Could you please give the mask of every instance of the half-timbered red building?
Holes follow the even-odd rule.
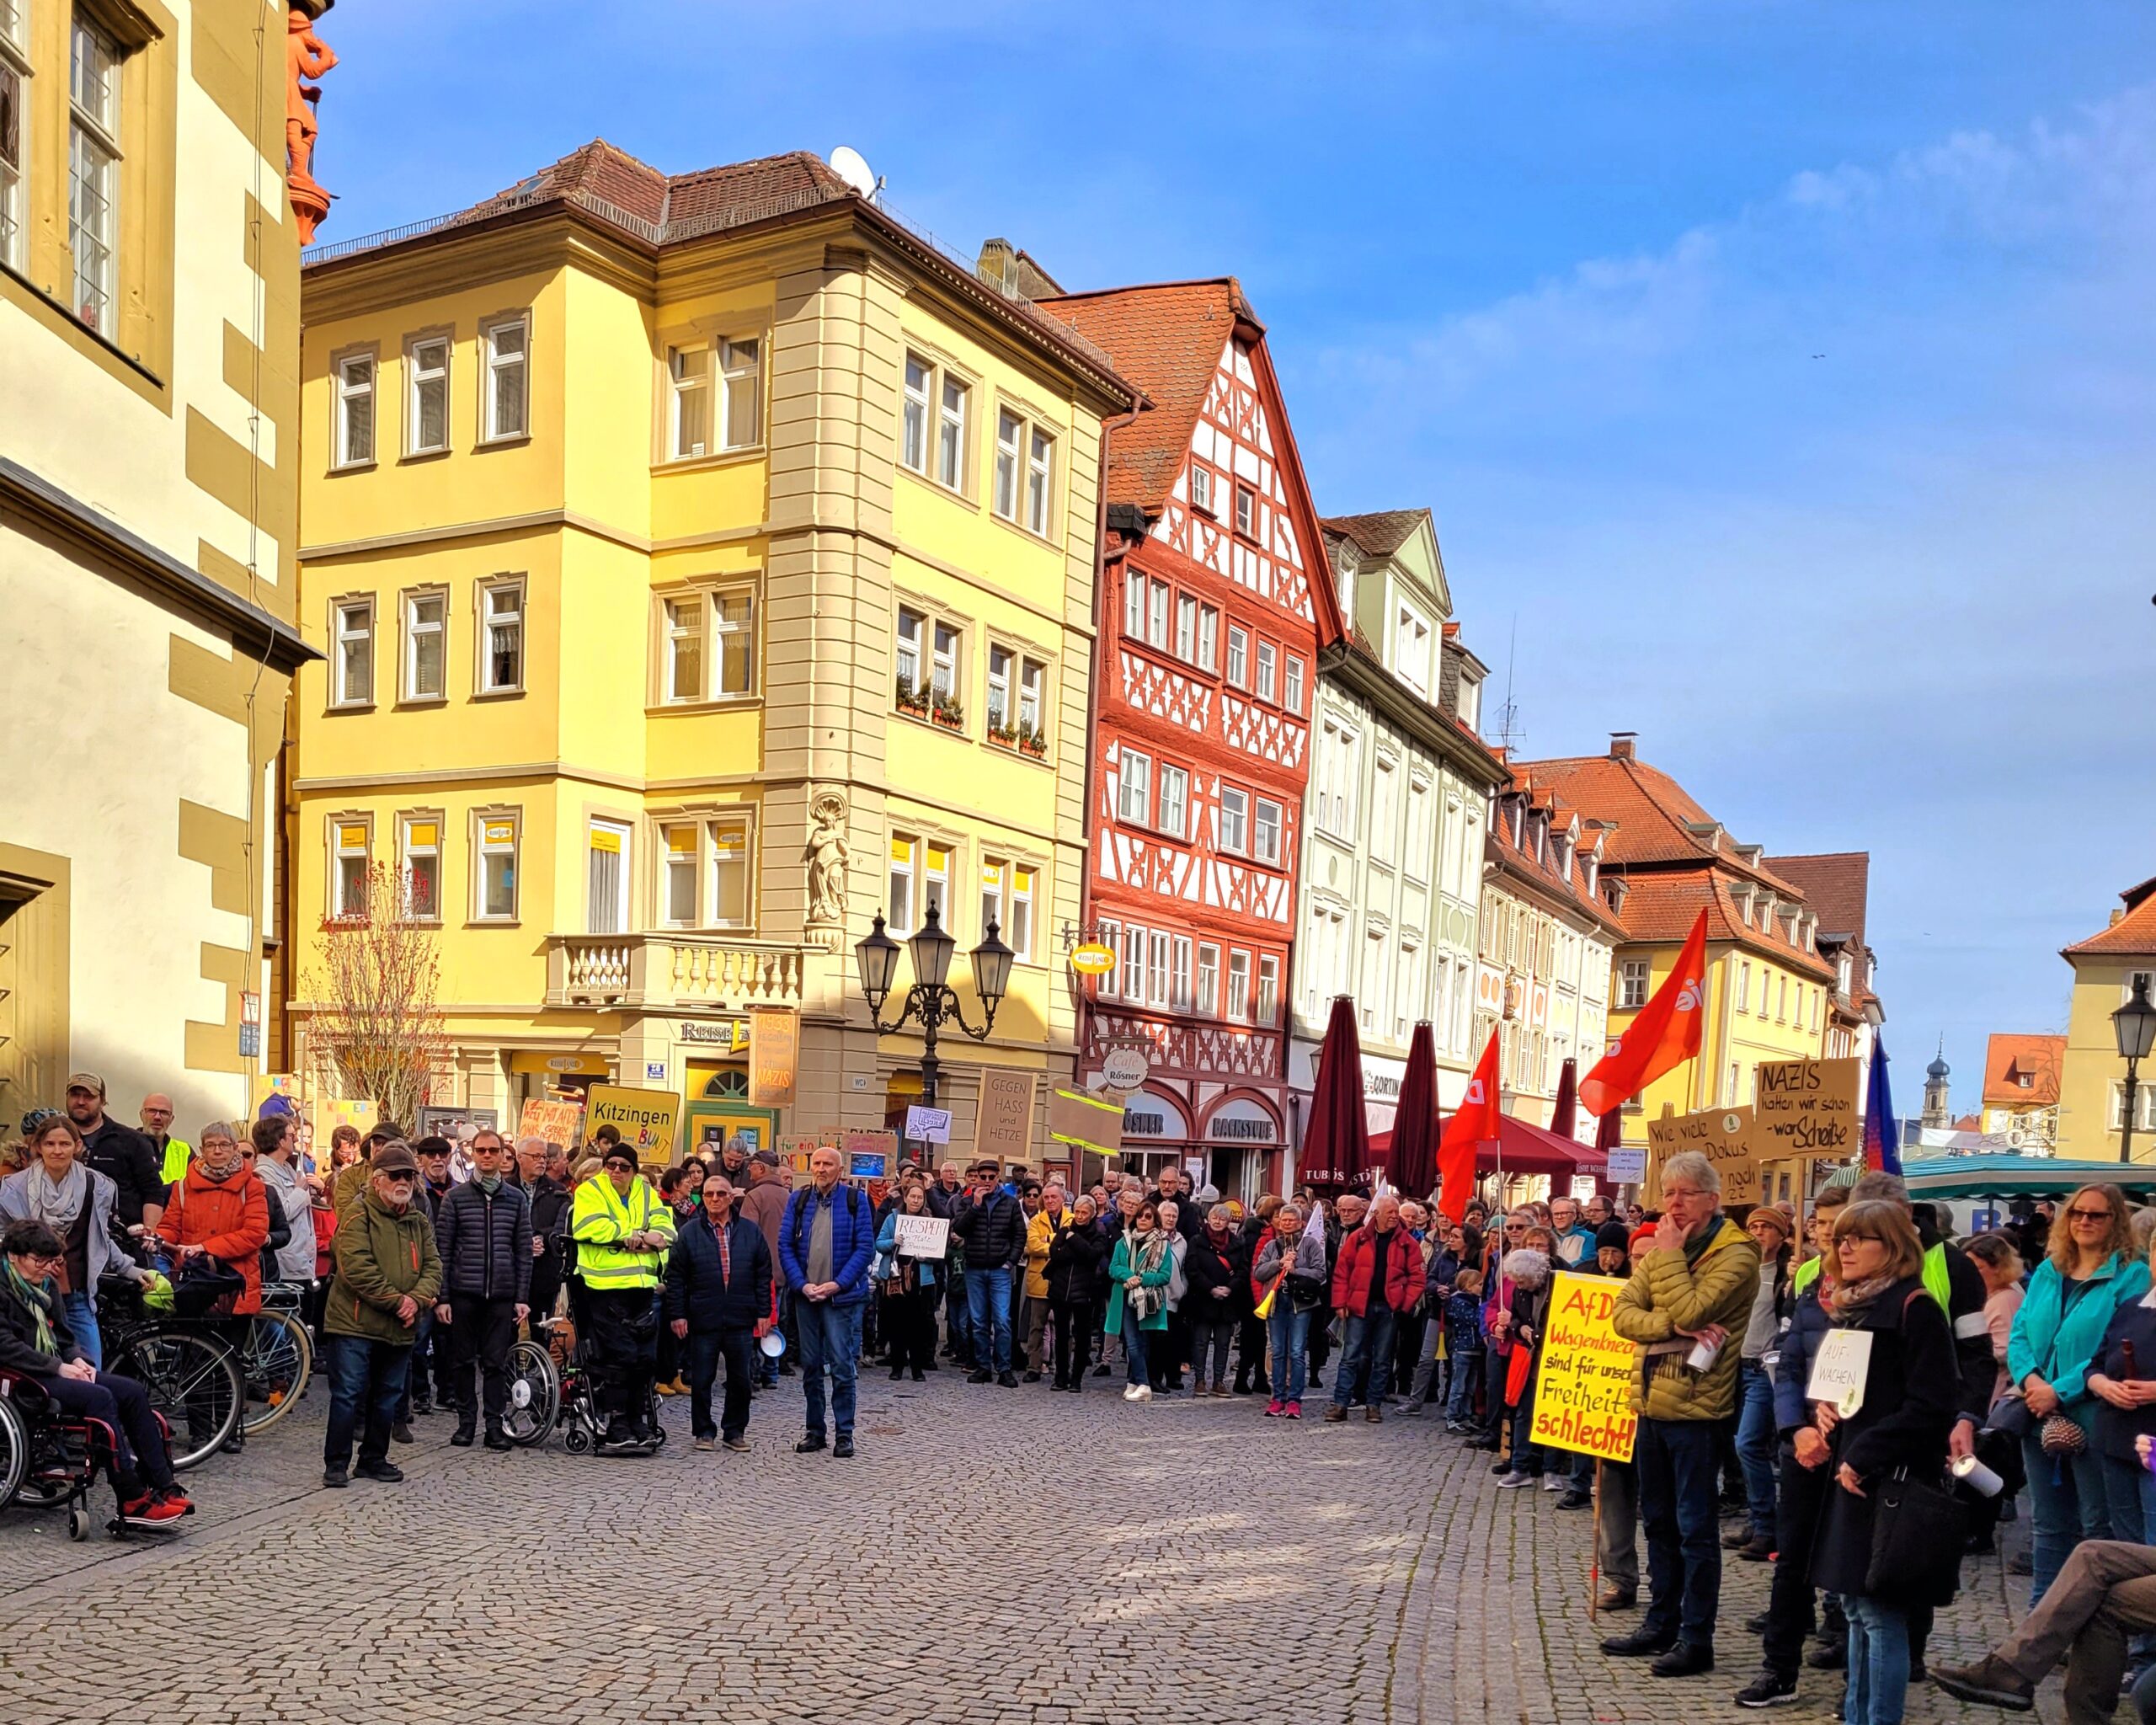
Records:
[[[1059,296],[1041,302],[1102,348],[1150,399],[1131,423],[1111,430],[1103,469],[1106,571],[1099,589],[1086,932],[1115,952],[1115,967],[1086,983],[1079,1077],[1091,1087],[1125,1088],[1124,1152],[1150,1173],[1172,1159],[1231,1197],[1278,1189],[1287,1138],[1285,1022],[1317,644],[1342,633],[1323,543],[1260,323],[1236,281],[1226,278]]]

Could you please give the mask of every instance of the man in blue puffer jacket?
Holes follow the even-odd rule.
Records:
[[[836,1430],[832,1455],[840,1459],[852,1457],[858,1353],[876,1227],[873,1207],[857,1186],[841,1187],[841,1156],[838,1149],[823,1146],[811,1156],[812,1183],[791,1194],[780,1229],[780,1258],[784,1277],[794,1296],[800,1336],[807,1429],[796,1453],[819,1451],[826,1447],[824,1376],[831,1375],[831,1413]]]

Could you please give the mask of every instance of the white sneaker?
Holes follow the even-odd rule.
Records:
[[[1497,1482],[1497,1488],[1508,1490],[1530,1487],[1535,1483],[1533,1477],[1524,1474],[1514,1472],[1507,1474]]]
[[[1150,1386],[1146,1385],[1139,1385],[1134,1387],[1129,1399],[1139,1402],[1149,1402],[1153,1397],[1154,1392]]]
[[[1545,1475],[1541,1488],[1546,1493],[1555,1493],[1566,1489],[1569,1482],[1568,1477],[1555,1474]]]
[[[1122,1397],[1127,1402],[1134,1402],[1139,1398],[1139,1386],[1135,1385],[1127,1385]]]

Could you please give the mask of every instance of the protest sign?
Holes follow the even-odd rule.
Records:
[[[1829,1402],[1844,1419],[1861,1410],[1872,1343],[1872,1331],[1858,1328],[1835,1328],[1821,1336],[1805,1391],[1806,1401]]]
[[[551,1145],[574,1150],[581,1141],[579,1135],[584,1105],[581,1101],[531,1098],[522,1104],[517,1134],[519,1138],[536,1137]]]
[[[790,1009],[757,1009],[750,1012],[749,1103],[755,1108],[781,1108],[794,1105],[799,1046],[798,1018]]]
[[[1725,1204],[1749,1204],[1759,1201],[1761,1190],[1758,1165],[1753,1156],[1753,1111],[1748,1108],[1706,1109],[1689,1114],[1671,1115],[1648,1123],[1655,1169],[1657,1203],[1660,1175],[1671,1156],[1684,1151],[1697,1151],[1706,1156],[1721,1178],[1721,1199]]]
[[[949,1110],[910,1103],[906,1110],[904,1135],[908,1140],[931,1144],[949,1145],[950,1140],[951,1114]]]
[[[983,1068],[974,1147],[977,1156],[995,1158],[1000,1165],[1027,1159],[1030,1147],[1036,1075],[1033,1071],[998,1068]]]
[[[1645,1148],[1618,1146],[1608,1151],[1606,1177],[1612,1184],[1637,1183],[1645,1178],[1648,1153]]]
[[[847,1178],[873,1181],[888,1179],[895,1170],[899,1141],[897,1133],[880,1129],[846,1129],[841,1135],[840,1149],[846,1158],[845,1171]]]
[[[1630,1461],[1637,1422],[1630,1403],[1636,1354],[1633,1344],[1616,1333],[1609,1319],[1622,1283],[1612,1278],[1558,1273],[1554,1280],[1534,1401],[1531,1442],[1615,1461]]]
[[[1756,1067],[1752,1150],[1756,1161],[1770,1162],[1803,1158],[1843,1159],[1857,1153],[1860,1140],[1860,1102],[1864,1063],[1856,1058],[1801,1060],[1761,1063]]]
[[[587,1130],[595,1134],[601,1125],[612,1124],[621,1133],[622,1143],[634,1149],[641,1163],[663,1165],[670,1162],[681,1100],[672,1093],[595,1083],[587,1091]]]
[[[946,1257],[950,1224],[947,1219],[923,1215],[894,1214],[894,1250],[920,1258],[941,1259]]]

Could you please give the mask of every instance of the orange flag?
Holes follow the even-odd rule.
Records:
[[[1579,1085],[1579,1105],[1592,1115],[1604,1116],[1700,1049],[1704,1027],[1706,909],[1703,907],[1685,941],[1671,975]]]
[[[1472,1076],[1460,1106],[1445,1124],[1437,1156],[1441,1183],[1438,1207],[1450,1226],[1462,1222],[1473,1191],[1476,1151],[1481,1143],[1497,1139],[1500,1128],[1499,1087],[1497,1081],[1498,1034],[1495,1028]]]

